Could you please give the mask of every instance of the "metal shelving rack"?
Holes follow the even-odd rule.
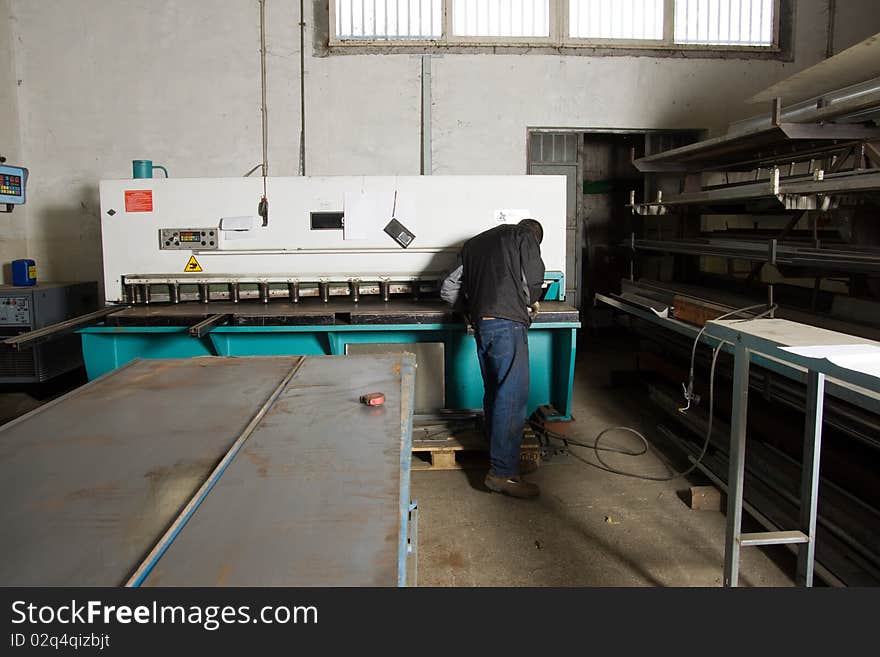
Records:
[[[815,101],[814,108],[803,103],[783,111],[781,99],[775,99],[768,116],[742,123],[726,135],[635,159],[634,167],[650,178],[678,178],[679,189],[673,194],[668,184],[663,191],[646,185],[642,202],[632,191],[628,207],[635,217],[657,217],[657,234],[638,237],[634,232],[624,245],[631,253],[630,281],[634,281],[638,253],[712,257],[752,262],[752,271],[746,280],[749,284],[767,263],[781,268],[783,275],[812,276],[817,280],[813,293],[814,310],[821,279],[837,274],[852,276],[880,274],[880,245],[866,245],[819,230],[818,217],[823,212],[856,206],[876,197],[880,187],[880,79],[859,85],[858,95],[841,89]],[[797,365],[807,370],[807,420],[799,528],[768,526],[772,533],[752,536],[740,534],[739,519],[742,513],[742,452],[744,448],[746,391],[749,385],[747,363],[751,360],[772,370],[781,360],[764,358],[767,344],[752,344],[744,359],[737,348],[731,440],[730,501],[724,584],[736,586],[740,546],[779,543],[796,544],[799,554],[797,583],[812,586],[815,537],[818,460],[826,372],[813,363]],[[651,323],[694,332],[698,330],[662,313],[671,306],[624,288],[623,294],[596,299]],[[721,230],[713,234],[694,234],[694,224],[685,223],[698,212],[702,215],[751,215],[755,230]],[[850,399],[850,387],[835,380],[827,385],[831,396],[841,395],[869,413],[876,413],[880,389],[873,381],[867,392]],[[766,216],[789,217],[783,228],[757,227]],[[764,321],[816,332],[821,330],[771,318]],[[683,219],[673,231],[661,218],[667,214]],[[773,284],[767,284],[768,306],[774,307]],[[812,219],[806,229],[796,230],[806,216]],[[804,381],[800,368],[794,380]]]
[[[827,211],[858,204],[868,195],[880,193],[880,128],[865,120],[865,112],[872,107],[880,111],[880,95],[876,92],[861,99],[854,115],[852,104],[837,104],[832,112],[819,101],[814,112],[801,112],[793,119],[785,116],[780,98],[774,100],[768,122],[753,123],[722,136],[635,159],[633,165],[644,174],[681,175],[679,192],[669,195],[657,190],[655,199],[638,202],[633,190],[628,207],[634,215],[645,217],[669,215],[685,216],[697,210],[704,214],[748,214],[760,221],[761,215],[790,216],[789,223],[776,234],[726,237],[722,234],[640,240],[634,233],[624,246],[628,247],[633,264],[639,252],[715,257],[753,262],[749,283],[759,274],[764,264],[794,268],[816,278],[817,291],[822,277],[834,274],[851,275],[880,273],[880,247],[868,247],[820,239],[815,213],[813,217],[811,239],[793,238],[794,229],[809,211]],[[773,303],[773,287],[768,285],[768,301]]]

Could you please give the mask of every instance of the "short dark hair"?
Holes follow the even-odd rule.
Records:
[[[543,239],[543,229],[541,224],[537,220],[529,218],[521,220],[518,225],[526,228],[531,231],[537,240],[540,245]]]

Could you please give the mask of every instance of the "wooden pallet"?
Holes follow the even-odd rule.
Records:
[[[423,440],[414,440],[412,451],[412,470],[452,470],[478,468],[486,468],[488,464],[488,445],[483,437],[475,432],[466,432],[457,435],[439,439]],[[537,437],[531,429],[527,429],[524,441],[521,447],[521,461],[530,461],[540,464],[541,450]]]

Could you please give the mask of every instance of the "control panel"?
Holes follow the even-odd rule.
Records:
[[[213,228],[164,228],[159,230],[160,250],[218,250],[218,230]]]
[[[11,326],[31,326],[31,319],[30,302],[29,297],[0,297],[0,325]]]
[[[0,204],[15,205],[20,205],[25,203],[25,195],[27,178],[28,172],[25,168],[0,164]]]

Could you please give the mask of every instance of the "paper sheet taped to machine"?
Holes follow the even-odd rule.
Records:
[[[251,230],[255,225],[259,225],[261,221],[260,217],[248,215],[249,216],[236,216],[222,217],[220,220],[220,230],[227,231],[242,231]]]
[[[257,237],[259,231],[253,230],[255,226],[260,226],[262,220],[261,217],[249,216],[234,216],[220,218],[220,228],[222,237],[225,242],[233,240],[253,239]]]
[[[385,224],[387,224],[392,215],[393,207],[393,196],[386,193],[373,193],[355,192],[345,194],[344,202],[343,239],[348,240],[363,240],[378,236]]]
[[[784,347],[782,350],[809,358],[825,359],[839,367],[880,378],[880,346],[873,344],[846,344],[844,345],[825,345],[794,347]]]

